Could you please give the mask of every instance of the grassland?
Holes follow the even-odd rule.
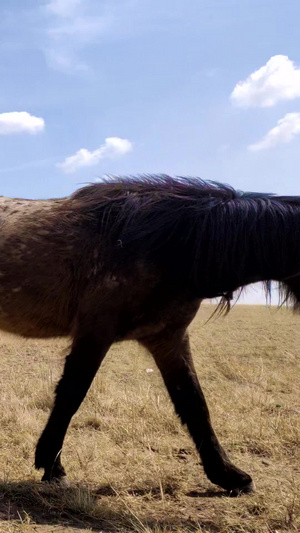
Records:
[[[111,349],[81,408],[72,421],[64,446],[63,460],[69,475],[70,487],[61,488],[39,483],[40,475],[33,467],[34,446],[47,418],[52,403],[54,386],[60,374],[68,344],[68,340],[26,340],[1,334],[0,477],[0,532],[76,533],[89,531],[155,533],[180,532],[191,533],[242,532],[275,533],[281,531],[300,531],[300,318],[287,309],[277,310],[251,306],[236,306],[228,317],[205,323],[213,308],[207,305],[200,312],[190,328],[192,346],[197,370],[209,404],[215,428],[221,441],[235,463],[252,475],[256,484],[256,493],[231,499],[205,478],[198,456],[186,431],[180,426],[151,357],[135,343],[119,344]]]

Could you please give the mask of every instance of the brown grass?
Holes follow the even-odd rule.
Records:
[[[300,318],[285,309],[277,311],[261,307],[236,306],[227,318],[204,323],[213,310],[207,305],[200,312],[190,329],[196,367],[210,407],[215,429],[235,463],[253,475],[257,489],[255,494],[234,499],[226,497],[222,491],[207,481],[192,443],[185,430],[180,426],[151,357],[134,342],[113,346],[80,410],[74,418],[67,435],[63,455],[71,483],[71,487],[59,488],[39,483],[40,474],[33,469],[34,446],[47,418],[52,401],[54,386],[61,372],[67,340],[30,341],[1,334],[1,351],[0,462],[1,469],[0,502],[0,532],[53,532],[76,533],[89,531],[154,533],[181,532],[199,532],[273,533],[281,531],[300,531]]]

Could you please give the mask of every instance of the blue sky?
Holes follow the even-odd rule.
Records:
[[[299,32],[300,2],[294,0],[118,0],[2,0],[0,22],[0,64],[1,74],[0,97],[0,178],[2,195],[34,198],[59,197],[70,193],[83,183],[92,181],[106,174],[167,173],[174,175],[190,175],[226,182],[240,189],[273,192],[283,194],[300,194],[299,172],[300,154],[300,66]]]

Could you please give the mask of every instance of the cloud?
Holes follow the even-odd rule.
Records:
[[[287,56],[281,55],[276,55],[271,57],[269,61],[262,67],[254,72],[244,81],[240,81],[235,87],[230,97],[234,104],[241,107],[271,107],[281,100],[291,100],[300,97],[300,68],[296,67],[293,62]]]
[[[37,117],[31,115],[27,112],[23,111],[24,112],[12,112],[4,113],[0,114],[0,135],[6,135],[22,133],[26,133],[35,134],[43,131],[45,124],[43,118]]]
[[[81,0],[50,0],[50,1],[46,6],[46,8],[49,12],[61,17],[68,17],[73,16],[77,9],[80,5],[81,4]]]
[[[46,2],[40,12],[44,18],[42,25],[44,29],[42,48],[47,63],[49,67],[67,74],[90,74],[92,70],[92,65],[95,60],[95,47],[104,42],[114,42],[131,37],[143,36],[147,33],[155,31],[164,31],[168,24],[180,24],[180,11],[175,8],[171,10],[162,2],[146,0],[43,0]],[[94,54],[85,54],[89,47],[93,48]]]
[[[87,65],[78,60],[77,56],[70,50],[65,50],[58,48],[48,48],[44,50],[48,66],[53,69],[67,74],[83,73],[88,71]]]
[[[45,11],[48,20],[47,41],[44,47],[44,51],[47,63],[52,68],[67,73],[73,73],[87,71],[88,68],[78,57],[81,51],[87,46],[96,42],[98,38],[104,34],[110,26],[110,14],[104,9],[100,10],[96,8],[97,4],[93,4],[87,0],[51,0],[45,7]]]
[[[280,119],[275,127],[273,128],[258,142],[247,147],[251,151],[258,151],[274,147],[278,144],[290,142],[297,134],[300,134],[300,113],[287,113],[284,117]]]
[[[97,149],[93,151],[83,148],[77,151],[75,155],[67,157],[63,163],[59,163],[57,166],[63,169],[64,172],[69,173],[76,171],[79,167],[92,166],[98,164],[103,159],[113,159],[119,156],[124,155],[132,150],[133,146],[129,140],[116,137],[110,137],[105,139],[105,142]]]

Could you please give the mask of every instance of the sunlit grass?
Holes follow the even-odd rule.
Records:
[[[1,351],[0,463],[1,467],[0,532],[71,532],[90,531],[130,531],[142,533],[191,532],[253,532],[300,531],[300,318],[286,309],[277,311],[262,307],[236,306],[228,317],[205,323],[213,308],[205,305],[191,326],[191,341],[196,367],[210,407],[215,429],[222,443],[236,464],[251,474],[256,482],[256,494],[235,499],[226,497],[221,489],[210,484],[205,477],[192,442],[175,415],[151,356],[133,342],[116,345],[111,349],[84,402],[69,428],[63,451],[63,460],[72,486],[63,488],[40,484],[40,474],[33,469],[34,448],[52,405],[54,388],[62,368],[68,340],[29,341],[5,335],[0,336]]]

